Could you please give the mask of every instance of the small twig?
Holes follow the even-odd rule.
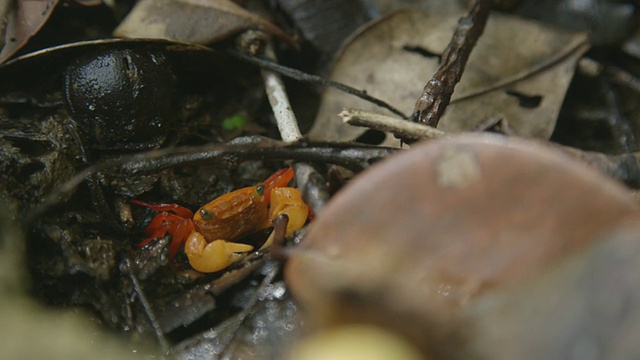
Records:
[[[460,19],[452,39],[442,55],[441,63],[433,77],[425,86],[422,94],[417,101],[410,119],[414,122],[423,123],[436,128],[439,121],[449,103],[455,87],[460,80],[471,52],[482,33],[490,13],[491,0],[477,0],[468,16]]]
[[[380,131],[393,133],[398,138],[406,140],[416,140],[431,139],[441,137],[445,135],[444,131],[419,123],[414,123],[405,121],[384,115],[355,109],[345,109],[338,115],[343,119],[344,123],[354,126],[366,127],[372,129]]]
[[[134,290],[143,307],[152,327],[164,353],[168,354],[170,350],[170,347],[152,308],[150,303],[147,298],[138,279],[135,275],[132,268],[132,263],[129,258],[125,258],[121,269],[128,274],[130,279],[132,282]]]
[[[341,83],[325,79],[317,75],[313,75],[266,60],[244,54],[235,52],[230,52],[230,54],[245,61],[252,63],[263,68],[271,70],[281,75],[301,82],[305,82],[319,85],[332,87],[370,102],[376,105],[386,109],[404,119],[408,118],[405,114],[386,102],[370,95],[364,90],[360,90]]]

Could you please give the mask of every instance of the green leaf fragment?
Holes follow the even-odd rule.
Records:
[[[222,125],[223,130],[231,131],[235,130],[240,129],[245,126],[248,122],[248,119],[243,115],[238,114],[227,118],[223,120]]]

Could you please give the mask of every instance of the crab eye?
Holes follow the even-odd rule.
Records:
[[[255,188],[256,193],[260,196],[262,196],[264,193],[265,188],[263,183],[258,183]]]
[[[202,209],[199,211],[201,216],[204,220],[211,220],[213,216],[212,212],[209,210],[206,209]]]

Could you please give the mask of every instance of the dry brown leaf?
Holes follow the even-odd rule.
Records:
[[[450,105],[438,127],[446,131],[471,130],[484,122],[499,117],[504,118],[515,133],[527,137],[548,138],[553,130],[558,113],[578,59],[588,46],[586,35],[566,32],[550,28],[537,23],[498,13],[492,13],[484,33],[471,55],[461,81],[457,86]],[[412,11],[396,13],[369,26],[353,37],[336,57],[330,79],[365,89],[369,94],[381,98],[407,113],[411,111],[425,84],[437,68],[440,55],[448,44],[460,16],[440,16]],[[314,126],[309,135],[314,140],[352,140],[366,130],[343,125],[337,115],[344,108],[354,108],[380,112],[384,110],[364,101],[344,94],[334,89],[326,89]],[[397,145],[398,141],[389,136],[385,145]]]
[[[640,208],[627,188],[542,142],[488,134],[471,133],[425,142],[373,166],[341,190],[312,222],[303,242],[291,251],[285,276],[293,293],[309,313],[311,322],[325,323],[360,321],[383,324],[405,335],[436,358],[522,359],[534,344],[543,348],[556,344],[546,333],[508,316],[501,317],[514,331],[495,334],[497,323],[483,312],[480,300],[495,296],[506,302],[517,298],[509,292],[510,287],[527,282],[585,252],[601,240],[600,236],[616,226],[625,216],[640,219]],[[551,331],[557,322],[555,316],[549,314],[539,324]],[[484,353],[476,353],[474,346],[486,345],[496,340],[496,347],[483,348]],[[615,322],[608,313],[599,313],[595,319]],[[523,311],[546,304],[540,301],[519,309]],[[597,325],[597,321],[588,324],[586,331],[593,331]],[[607,276],[617,279],[615,266]],[[563,290],[562,284],[551,284],[554,290]],[[523,347],[505,349],[512,343]],[[509,350],[511,356],[496,356]],[[516,330],[520,340],[512,339]],[[528,314],[522,313],[519,318],[526,319]],[[544,359],[563,359],[557,356]]]
[[[27,43],[28,40],[39,31],[49,17],[60,0],[44,0],[42,1],[0,1],[0,65],[8,59]]]
[[[158,38],[204,44],[210,44],[247,29],[256,29],[264,31],[291,43],[294,41],[281,29],[257,15],[248,11],[229,0],[141,0],[114,31],[114,36],[133,38]]]

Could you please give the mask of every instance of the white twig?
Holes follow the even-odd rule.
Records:
[[[284,142],[295,142],[302,139],[302,135],[299,129],[296,117],[292,109],[282,80],[279,74],[263,68],[262,75],[264,80],[266,92],[276,120],[281,137]],[[297,162],[293,165],[297,184],[307,201],[312,200],[310,204],[317,215],[320,212],[327,199],[317,194],[310,195],[306,193],[314,191],[308,187],[310,178],[315,172],[315,168],[305,163]],[[276,61],[276,57],[271,43],[267,43],[265,50],[265,56],[272,61]]]
[[[262,75],[265,85],[265,89],[271,106],[283,141],[288,142],[294,142],[303,138],[298,126],[296,117],[292,109],[282,80],[280,76],[271,70],[263,69]],[[276,61],[275,53],[272,46],[269,42],[265,50],[265,55],[269,60]]]
[[[339,115],[345,123],[350,125],[370,128],[376,130],[392,133],[400,138],[418,140],[439,138],[445,135],[444,131],[422,124],[415,123],[384,115],[355,109],[345,109]]]

